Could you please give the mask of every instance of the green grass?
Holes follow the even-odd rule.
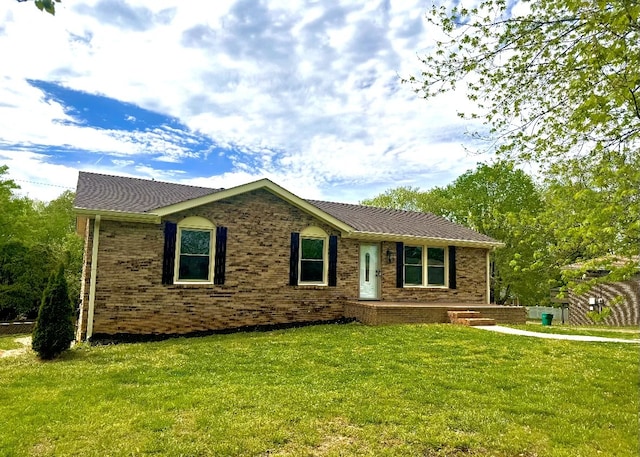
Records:
[[[554,323],[550,326],[543,326],[537,323],[528,323],[525,325],[507,325],[510,327],[530,331],[545,333],[550,333],[574,335],[594,336],[621,339],[640,339],[640,329],[629,327],[594,327],[590,328],[584,327],[578,327]]]
[[[0,350],[5,350],[18,349],[24,347],[24,345],[15,341],[18,338],[29,336],[30,335],[18,334],[13,334],[11,335],[6,335],[0,336]]]
[[[73,348],[60,360],[40,363],[32,353],[0,360],[0,455],[7,456],[151,456],[349,456],[524,456],[638,456],[639,356],[637,345],[532,339],[449,325],[367,327],[355,324],[327,325],[258,333],[242,333],[148,343]]]

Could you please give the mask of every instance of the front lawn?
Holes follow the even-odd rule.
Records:
[[[370,327],[354,324],[326,325],[258,333],[242,333],[148,343],[73,348],[61,360],[40,363],[32,353],[0,361],[0,455],[17,456],[37,455],[128,456],[156,455],[217,456],[475,456],[638,456],[639,361],[637,345],[546,340],[521,337],[450,325],[425,325]]]

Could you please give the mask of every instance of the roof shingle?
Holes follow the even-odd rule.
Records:
[[[80,171],[75,200],[75,209],[102,211],[114,211],[128,213],[153,213],[153,210],[184,202],[216,193],[223,190],[134,178],[120,177]],[[497,244],[496,240],[431,213],[426,213],[314,200],[306,200],[313,206],[353,228],[357,232],[403,236],[466,241],[481,243]]]
[[[494,239],[431,213],[418,212],[331,202],[308,200],[312,204],[327,213],[353,227],[358,231],[363,232],[393,234],[398,235],[485,242],[497,242]]]
[[[223,190],[135,178],[121,177],[80,171],[74,204],[76,208],[129,212],[147,212],[162,207],[167,206],[211,194]]]

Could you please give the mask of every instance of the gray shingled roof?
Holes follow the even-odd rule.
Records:
[[[167,206],[211,194],[223,190],[134,178],[121,177],[85,172],[80,172],[79,176],[74,205],[76,208],[130,212],[147,212],[162,207]]]
[[[121,177],[85,172],[80,172],[78,182],[75,201],[75,208],[80,209],[102,211],[118,211],[130,213],[142,213],[151,212],[155,209],[186,201],[218,192],[222,190],[134,178]],[[360,232],[445,239],[489,243],[497,243],[494,239],[430,213],[407,211],[331,202],[311,200],[307,202]]]
[[[308,202],[336,218],[346,223],[361,232],[379,233],[459,240],[489,242],[497,242],[494,239],[441,217],[430,213],[408,211],[349,204],[322,201],[308,200]]]

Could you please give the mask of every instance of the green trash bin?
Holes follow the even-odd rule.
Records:
[[[542,321],[542,325],[545,326],[552,326],[553,314],[548,313],[544,313],[541,315]]]

